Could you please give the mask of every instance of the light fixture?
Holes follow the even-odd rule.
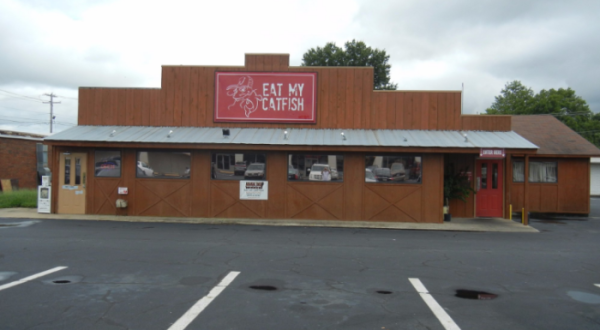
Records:
[[[223,137],[229,137],[230,134],[230,130],[226,128],[224,128],[222,129]]]
[[[172,133],[173,133],[173,130],[170,130],[167,136],[167,138],[170,138]]]
[[[341,132],[342,139],[345,140],[346,140],[346,136],[345,136],[344,132]]]
[[[113,130],[110,135],[112,138],[116,132],[116,130]]]
[[[466,133],[463,133],[464,139],[465,137],[465,142],[468,142],[468,137]]]
[[[286,129],[284,132],[284,140],[287,140],[288,138],[288,132]]]

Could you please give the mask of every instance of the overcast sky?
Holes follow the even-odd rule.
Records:
[[[55,133],[77,123],[77,99],[79,86],[118,87],[160,87],[160,71],[163,64],[206,65],[244,65],[244,53],[289,53],[291,65],[300,65],[302,54],[309,48],[335,42],[340,46],[351,38],[363,41],[369,46],[385,50],[390,55],[391,79],[402,90],[460,90],[465,83],[464,113],[483,113],[508,81],[519,80],[534,90],[570,87],[586,100],[594,112],[600,112],[600,1],[526,1],[407,0],[397,1],[335,0],[282,1],[278,0],[229,1],[53,0],[0,0],[0,128],[35,133],[49,133],[49,104],[41,103],[50,99],[43,94],[55,93],[61,103],[54,106],[56,118]]]

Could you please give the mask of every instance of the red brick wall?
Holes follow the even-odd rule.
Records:
[[[18,179],[19,189],[36,189],[38,185],[37,182],[37,170],[36,147],[37,141],[9,138],[4,138],[0,137],[0,179]]]

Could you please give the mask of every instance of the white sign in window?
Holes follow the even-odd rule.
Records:
[[[240,183],[240,200],[268,200],[268,181],[246,181],[242,180]]]

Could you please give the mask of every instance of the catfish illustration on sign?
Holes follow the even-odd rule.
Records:
[[[228,110],[237,105],[244,110],[247,118],[249,118],[250,114],[256,111],[258,107],[259,101],[263,100],[263,96],[257,94],[256,89],[253,89],[253,80],[250,76],[240,77],[238,84],[228,86],[226,89],[227,91],[227,95],[232,97],[234,99],[234,103],[228,106]]]

